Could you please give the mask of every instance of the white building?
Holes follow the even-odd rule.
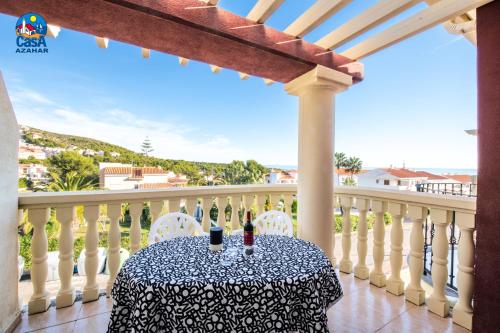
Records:
[[[19,178],[27,178],[31,180],[43,180],[47,179],[47,172],[48,174],[47,167],[46,167],[40,164],[19,164],[18,169],[18,174]]]
[[[371,187],[391,189],[416,191],[416,185],[425,182],[428,178],[428,176],[405,168],[377,168],[358,175],[358,186],[363,187]]]
[[[46,154],[41,147],[35,146],[20,146],[18,152],[18,158],[21,159],[26,159],[32,156],[33,157],[40,160],[48,158]]]
[[[334,184],[341,185],[345,183],[347,179],[351,177],[351,174],[344,168],[336,169],[335,167],[334,172]],[[362,170],[357,174],[352,175],[353,181],[354,179],[355,184],[358,184],[358,175],[367,172],[367,170]]]
[[[297,170],[289,170],[285,171],[277,170],[272,169],[269,174],[265,174],[265,182],[268,184],[297,184],[298,178],[298,174]]]

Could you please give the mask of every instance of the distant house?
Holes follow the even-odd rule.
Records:
[[[405,168],[377,168],[358,175],[358,186],[363,187],[371,187],[391,189],[416,191],[416,185],[422,183],[428,179],[428,176]]]
[[[445,175],[447,179],[456,181],[457,183],[466,184],[471,184],[475,183],[475,179],[476,177],[474,176],[462,174],[447,174]]]
[[[116,157],[114,158],[119,157],[120,157],[120,153],[116,152],[111,152],[110,155],[112,157]]]
[[[186,186],[189,180],[183,175],[177,175],[173,172],[164,170],[159,167],[135,167],[130,164],[112,163],[99,163],[99,178],[100,188],[104,189],[115,190],[140,189],[157,189],[181,186]]]
[[[347,179],[351,177],[351,175],[349,171],[348,171],[344,168],[336,169],[335,167],[334,174],[334,184],[344,184]],[[361,170],[358,174],[354,174],[352,177],[355,183],[358,184],[358,175],[367,172],[367,170]]]
[[[269,173],[265,175],[265,180],[267,184],[296,184],[298,180],[298,174],[297,170],[289,170],[285,171],[277,170],[272,169]]]
[[[47,179],[47,173],[48,175],[47,167],[44,166],[40,164],[19,164],[18,167],[18,177],[21,178],[26,178],[32,180],[43,180]]]
[[[18,152],[18,158],[21,159],[27,159],[31,157],[33,157],[40,160],[48,158],[46,154],[42,148],[37,146],[20,146]]]

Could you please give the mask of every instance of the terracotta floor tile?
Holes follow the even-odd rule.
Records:
[[[74,332],[77,333],[83,333],[90,332],[95,333],[106,332],[110,316],[109,312],[90,317],[76,321]]]
[[[74,321],[78,318],[78,314],[81,306],[81,302],[75,302],[72,306],[64,308],[57,309],[52,305],[47,312],[32,315],[28,315],[26,312],[22,314],[21,322],[16,329],[20,329],[16,332],[27,332],[36,330],[48,327],[62,324]]]
[[[85,318],[104,313],[112,311],[112,299],[104,296],[101,296],[98,300],[91,302],[84,303],[81,305],[81,309],[78,315],[78,319]]]
[[[74,332],[75,322],[71,322],[69,323],[63,324],[61,325],[53,326],[43,329],[35,331],[33,332],[40,333],[70,333]]]

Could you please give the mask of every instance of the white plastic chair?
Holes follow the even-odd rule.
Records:
[[[157,219],[151,226],[148,238],[148,244],[150,245],[162,241],[182,236],[197,236],[204,235],[201,225],[195,220],[195,218],[186,214],[178,212],[166,214]]]
[[[293,237],[293,227],[292,222],[288,215],[281,211],[274,210],[270,210],[260,215],[252,222],[254,226],[257,230],[257,233],[261,235],[281,235]],[[243,234],[243,229],[239,229],[232,232],[233,235],[239,235]]]

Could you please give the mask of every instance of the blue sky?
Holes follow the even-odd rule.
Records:
[[[177,57],[152,51],[151,59],[142,59],[138,47],[111,41],[108,49],[98,49],[93,36],[63,29],[57,39],[48,39],[49,54],[16,54],[14,26],[17,18],[0,14],[0,65],[19,123],[56,132],[86,136],[117,144],[138,151],[142,141],[148,134],[158,157],[193,160],[227,162],[236,159],[255,159],[264,164],[296,165],[297,161],[298,104],[296,97],[287,95],[280,83],[267,87],[259,77],[241,81],[236,72],[226,69],[217,74],[212,73],[207,64],[191,61],[187,67],[178,66]],[[368,167],[401,166],[404,160],[407,167],[477,168],[476,138],[465,134],[464,129],[476,128],[476,50],[467,40],[445,32],[444,27],[438,26],[362,60],[365,65],[365,81],[336,96],[335,150],[360,157]],[[304,38],[312,42],[377,2],[372,0],[355,1]],[[311,4],[313,0],[287,0],[267,22],[272,27],[283,29]],[[340,51],[402,19],[422,10],[426,5],[417,5],[376,29],[366,33],[338,50]],[[242,15],[247,15],[255,0],[220,0],[221,7]]]

